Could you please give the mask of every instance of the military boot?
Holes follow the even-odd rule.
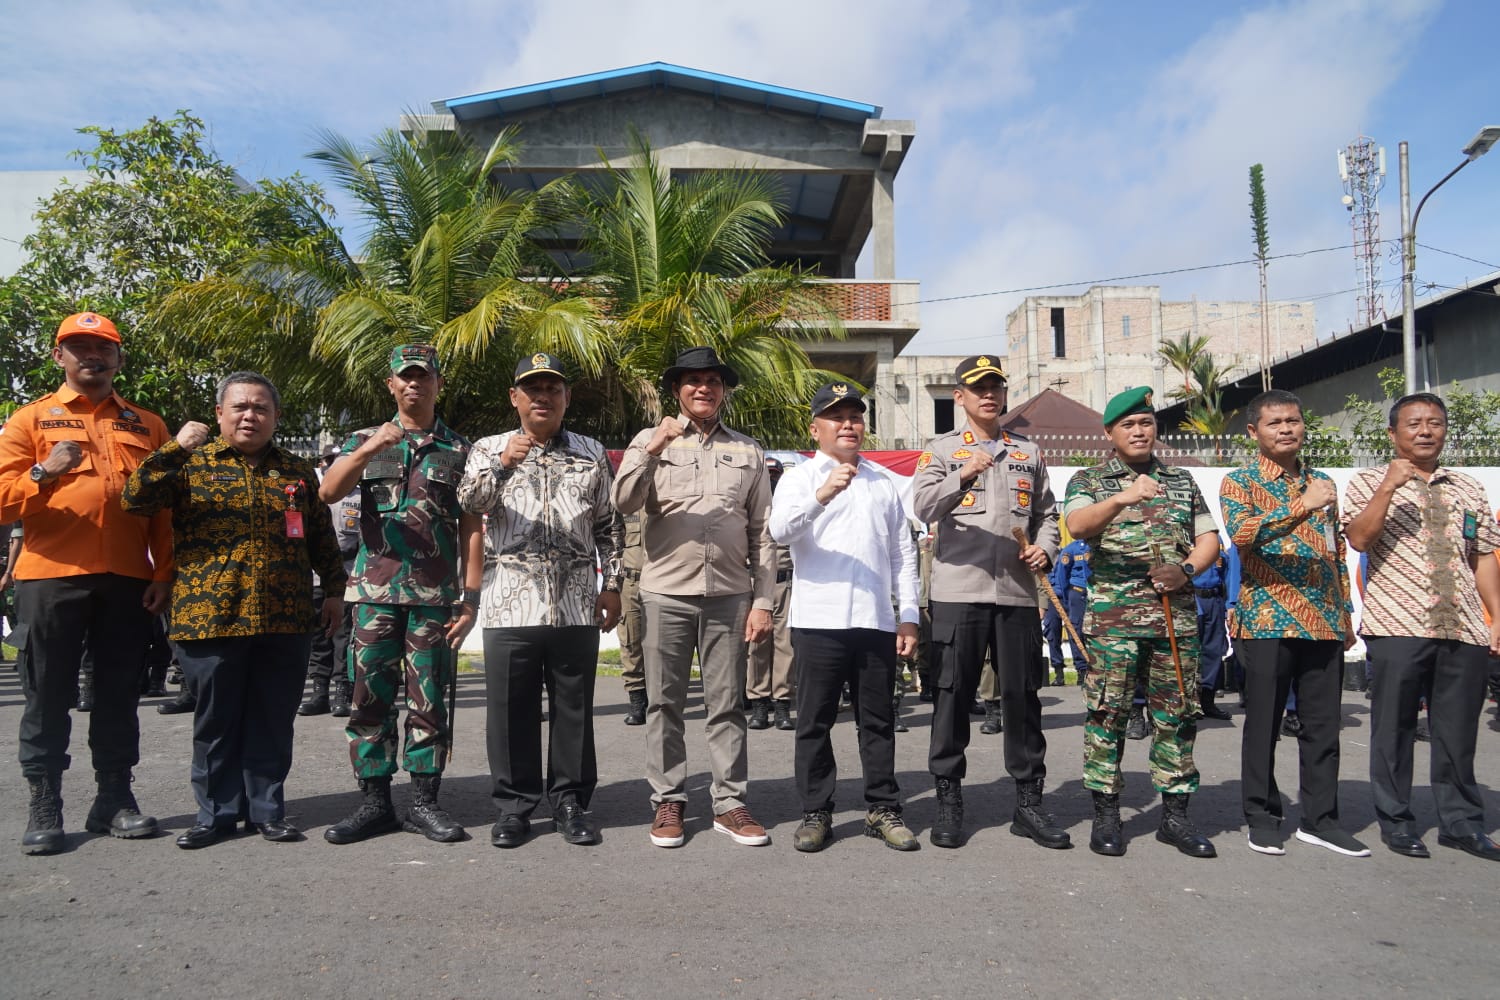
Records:
[[[167,693],[165,683],[167,668],[167,664],[159,664],[148,667],[143,696],[150,697],[165,697]]]
[[[774,706],[774,724],[776,729],[780,731],[792,731],[795,727],[791,715],[790,699],[777,699]]]
[[[31,792],[27,827],[21,842],[22,852],[29,855],[42,855],[58,853],[64,848],[61,788],[61,774],[49,774],[44,776],[28,778]]]
[[[936,779],[937,814],[929,834],[930,842],[936,847],[957,848],[963,844],[963,833],[964,809],[960,780],[941,778]]]
[[[1014,835],[1028,837],[1041,846],[1053,849],[1066,849],[1072,846],[1068,833],[1057,826],[1052,816],[1042,808],[1042,779],[1017,782],[1017,803],[1010,830]]]
[[[899,733],[909,732],[909,728],[903,722],[900,715],[901,707],[901,695],[898,693],[893,696],[893,728],[894,732]]]
[[[866,836],[882,840],[889,847],[902,852],[919,850],[920,844],[916,837],[904,822],[901,809],[897,806],[880,805],[872,807],[867,813],[865,831]]]
[[[750,718],[746,727],[751,730],[767,730],[770,726],[771,699],[767,698],[754,699],[752,704]]]
[[[1060,664],[1054,666],[1054,679],[1053,686],[1061,687],[1066,686],[1066,680],[1064,667]]]
[[[82,713],[91,712],[94,704],[94,679],[91,671],[83,671],[80,676],[80,682],[77,706],[77,710]]]
[[[994,735],[1003,732],[1003,719],[1001,713],[1001,702],[997,700],[984,701],[984,720],[979,729],[980,733],[986,735]]]
[[[190,688],[184,683],[180,688],[177,696],[171,700],[157,705],[158,714],[168,715],[190,713],[195,712],[196,699]]]
[[[1118,794],[1112,794],[1094,790],[1092,794],[1094,814],[1089,847],[1094,853],[1106,856],[1121,856],[1125,854],[1125,844],[1122,836]]]
[[[452,819],[438,802],[442,776],[433,774],[411,774],[413,799],[402,828],[409,832],[420,833],[430,840],[441,843],[457,842],[465,838],[464,828]]]
[[[132,774],[128,769],[113,772],[96,772],[98,792],[85,821],[85,830],[94,833],[106,833],[115,838],[130,839],[154,836],[159,830],[155,817],[142,815],[131,789]]]
[[[352,685],[344,676],[334,679],[329,701],[329,713],[332,717],[347,718],[350,714],[352,691]]]
[[[1125,733],[1125,737],[1130,740],[1144,740],[1150,735],[1150,729],[1145,716],[1145,705],[1133,705]]]
[[[312,691],[297,709],[297,716],[312,716],[326,714],[330,711],[329,679],[324,677],[312,677]]]
[[[932,703],[935,699],[935,689],[931,670],[919,668],[918,672],[919,692],[919,701],[926,703]]]
[[[1162,794],[1163,808],[1163,819],[1155,837],[1161,842],[1174,846],[1182,853],[1191,857],[1212,858],[1218,856],[1211,842],[1199,832],[1188,817],[1187,812],[1190,796],[1186,793],[1164,793]]]
[[[341,845],[355,843],[377,835],[392,832],[399,828],[400,824],[391,801],[391,777],[385,776],[359,780],[359,786],[363,795],[363,802],[350,816],[325,830],[324,837],[329,843]]]
[[[633,726],[645,725],[648,702],[646,691],[642,689],[628,692],[629,708],[623,720],[626,725]]]

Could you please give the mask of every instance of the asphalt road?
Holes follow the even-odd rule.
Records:
[[[1238,722],[1204,724],[1196,749],[1204,785],[1191,811],[1221,851],[1218,860],[1190,860],[1152,838],[1161,810],[1147,779],[1145,744],[1127,745],[1126,857],[1100,858],[1086,850],[1091,804],[1080,783],[1083,712],[1077,688],[1045,691],[1050,757],[1049,804],[1078,847],[1049,852],[1007,832],[1014,787],[1003,774],[999,737],[974,736],[966,794],[972,838],[962,850],[937,850],[924,841],[935,803],[925,765],[928,707],[906,700],[911,734],[898,737],[898,776],[923,849],[905,855],[864,837],[854,726],[842,721],[834,733],[841,773],[835,844],[821,855],[799,856],[789,845],[798,818],[789,733],[751,732],[750,807],[774,835],[770,847],[745,848],[712,831],[700,703],[689,713],[689,843],[673,851],[650,846],[648,790],[642,775],[643,730],[621,725],[625,699],[617,678],[600,678],[597,727],[601,782],[591,808],[604,840],[592,849],[564,845],[544,818],[532,842],[512,852],[491,848],[481,676],[461,681],[457,753],[443,786],[444,801],[474,839],[444,846],[402,832],[344,848],[323,843],[321,832],[356,804],[340,723],[325,716],[300,720],[287,811],[310,839],[282,846],[245,836],[194,853],[177,850],[170,835],[131,843],[80,832],[92,794],[82,716],[75,719],[75,765],[64,780],[67,851],[47,858],[20,854],[27,792],[15,765],[0,771],[0,941],[5,942],[0,997],[861,997],[1184,997],[1345,996],[1495,997],[1500,867],[1436,845],[1425,746],[1418,744],[1416,808],[1434,856],[1425,862],[1394,856],[1379,845],[1367,788],[1367,702],[1346,693],[1342,798],[1345,823],[1376,850],[1370,859],[1349,859],[1290,840],[1284,858],[1249,852],[1238,806]],[[158,715],[151,701],[142,705],[142,759],[134,789],[171,835],[191,825],[194,808],[187,781],[191,717]],[[1500,814],[1500,737],[1490,705],[1481,723],[1478,769],[1492,828]],[[13,672],[0,670],[0,735],[12,742],[22,702]],[[1277,778],[1284,791],[1297,789],[1293,743],[1282,741]]]

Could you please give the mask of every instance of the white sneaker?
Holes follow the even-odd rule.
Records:
[[[1279,831],[1250,827],[1247,836],[1248,845],[1252,851],[1267,855],[1280,856],[1286,853],[1282,845],[1282,838]]]
[[[1316,834],[1299,828],[1296,833],[1297,839],[1302,842],[1323,847],[1342,855],[1350,857],[1368,857],[1371,853],[1368,847],[1343,830],[1335,828]]]

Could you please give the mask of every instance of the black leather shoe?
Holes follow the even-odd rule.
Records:
[[[1205,687],[1200,689],[1200,705],[1205,718],[1223,721],[1231,720],[1231,714],[1215,704],[1215,692],[1210,688]]]
[[[191,850],[204,848],[215,844],[228,833],[215,826],[199,824],[194,826],[176,838],[176,845],[182,849]]]
[[[273,820],[262,823],[246,823],[246,831],[250,833],[258,831],[265,840],[272,842],[293,842],[305,839],[299,829],[282,820]]]
[[[296,715],[304,717],[328,714],[330,707],[329,695],[325,692],[312,694],[298,706]]]
[[[1388,835],[1382,835],[1382,840],[1392,852],[1414,858],[1429,858],[1430,854],[1427,848],[1419,838],[1406,833],[1395,833]]]
[[[587,818],[585,811],[576,798],[570,795],[559,801],[554,817],[554,826],[567,844],[586,846],[599,843],[599,836]]]
[[[173,700],[158,705],[156,710],[160,714],[166,715],[190,713],[195,710],[196,700],[194,695],[184,686]]]
[[[526,818],[518,815],[511,814],[503,816],[492,828],[491,835],[491,844],[498,848],[515,848],[524,843],[530,833],[530,824]]]
[[[1437,840],[1440,846],[1459,849],[1477,857],[1493,861],[1500,861],[1500,845],[1496,845],[1492,840],[1482,833],[1460,836],[1452,836],[1440,833]]]

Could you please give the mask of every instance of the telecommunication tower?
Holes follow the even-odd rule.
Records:
[[[1357,301],[1357,313],[1361,326],[1371,325],[1385,316],[1380,283],[1381,254],[1380,249],[1378,194],[1385,182],[1385,147],[1377,147],[1372,138],[1360,136],[1337,154],[1341,182],[1345,193],[1341,200],[1350,214],[1353,247],[1360,291]]]

